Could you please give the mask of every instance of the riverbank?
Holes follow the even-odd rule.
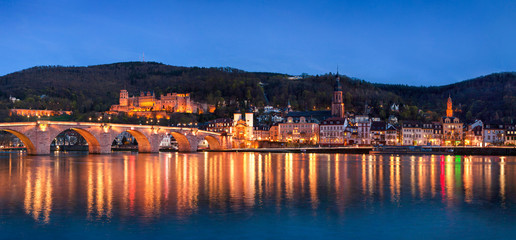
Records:
[[[377,147],[370,151],[370,154],[420,154],[427,155],[431,154],[436,155],[482,155],[505,156],[516,156],[516,147],[452,147],[430,146],[383,146],[381,147]]]
[[[336,153],[359,154],[368,154],[374,147],[330,147],[332,148],[326,147],[310,147],[308,148],[248,148],[236,149],[214,150],[210,150],[206,149],[201,151],[212,152],[261,152],[282,153]]]
[[[456,155],[484,155],[507,156],[516,156],[516,148],[514,147],[452,147],[454,148],[446,147],[439,147],[435,149],[432,148],[432,150],[441,152],[445,152],[452,153]]]
[[[455,147],[423,146],[391,146],[383,147],[362,146],[358,147],[317,147],[295,148],[248,148],[230,149],[218,150],[200,149],[199,152],[259,152],[282,153],[332,153],[355,154],[393,154],[416,155],[480,155],[503,156],[516,156],[516,147]],[[88,146],[66,146],[64,147],[60,147],[59,151],[88,151]],[[137,146],[131,146],[129,147],[113,147],[112,152],[125,151],[138,152]],[[12,148],[6,148],[0,149],[0,151],[25,151],[25,147],[16,147]],[[177,149],[171,148],[169,149],[160,149],[160,152],[177,152]],[[51,151],[57,150],[54,146]]]
[[[418,155],[481,155],[504,156],[516,156],[516,147],[442,147],[438,146],[434,147],[410,146],[403,146],[383,147],[377,148],[373,147],[362,146],[360,147],[325,147],[291,148],[263,148],[212,150],[201,150],[199,151],[214,152],[260,152],[283,153],[334,153],[357,154],[395,154]]]

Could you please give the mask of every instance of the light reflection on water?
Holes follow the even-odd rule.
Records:
[[[167,231],[180,237],[219,238],[307,237],[312,236],[349,236],[351,230],[356,231],[350,236],[372,238],[399,238],[395,231],[378,235],[359,225],[374,223],[395,228],[399,225],[428,222],[429,226],[413,227],[410,231],[422,233],[433,227],[446,230],[442,236],[430,230],[427,238],[463,236],[477,237],[494,236],[502,238],[515,232],[512,228],[494,232],[494,228],[515,224],[513,204],[516,197],[516,157],[454,156],[416,156],[321,154],[213,153],[181,154],[177,153],[92,155],[70,154],[55,156],[27,156],[16,153],[0,155],[0,229],[9,233],[9,228],[39,226],[30,232],[36,234],[46,227],[49,234],[71,224],[92,224],[97,228],[76,230],[90,233],[97,231],[123,232],[130,228],[134,233],[156,233]],[[230,231],[229,235],[214,235],[212,226],[231,229],[238,225],[243,228]],[[262,230],[270,228],[272,224],[286,225],[283,231],[263,235]],[[19,237],[14,229],[6,238]],[[463,222],[462,228],[447,229],[457,224]],[[241,221],[248,221],[251,226],[243,225]],[[137,234],[123,237],[136,238]],[[196,235],[189,235],[194,228]]]

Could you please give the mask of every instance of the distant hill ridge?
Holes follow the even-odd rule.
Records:
[[[245,109],[251,106],[273,105],[284,107],[290,99],[292,107],[297,110],[325,110],[330,106],[335,76],[331,74],[316,76],[310,76],[300,79],[287,79],[288,75],[276,73],[250,72],[227,67],[217,68],[184,67],[172,66],[154,62],[124,62],[118,63],[80,67],[45,66],[26,69],[0,77],[0,104],[4,109],[12,106],[7,100],[10,95],[22,100],[14,106],[23,107],[72,110],[78,113],[107,110],[110,105],[117,103],[119,91],[126,88],[132,94],[136,94],[140,91],[153,91],[157,94],[168,92],[190,92],[193,99],[236,109]],[[435,120],[444,113],[446,99],[451,93],[456,111],[456,115],[468,121],[478,118],[488,121],[510,121],[516,115],[516,72],[505,72],[492,74],[452,84],[440,86],[422,87],[371,83],[341,75],[346,111],[361,113],[366,112],[384,118],[395,114],[399,119],[424,120],[428,121]],[[402,106],[399,112],[392,112],[390,106],[395,103]],[[217,113],[222,116],[229,114],[229,110]]]

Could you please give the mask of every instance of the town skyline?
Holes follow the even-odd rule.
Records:
[[[87,140],[75,142],[80,143],[88,142],[89,153],[110,153],[112,146],[120,146],[122,142],[139,142],[138,147],[140,152],[158,152],[165,142],[170,146],[173,138],[177,142],[179,151],[194,152],[201,146],[200,141],[208,141],[210,150],[220,150],[228,148],[244,149],[257,148],[313,147],[372,146],[376,147],[391,146],[414,146],[463,147],[513,146],[516,142],[516,126],[511,118],[510,123],[486,122],[478,118],[468,124],[464,122],[454,113],[461,110],[453,107],[453,102],[450,92],[446,101],[446,112],[435,119],[422,118],[399,121],[401,114],[399,105],[393,103],[387,116],[380,116],[365,105],[364,112],[347,112],[340,76],[337,74],[333,76],[333,91],[331,101],[331,110],[315,111],[293,111],[289,100],[284,108],[275,107],[270,105],[257,107],[248,104],[246,109],[236,108],[231,112],[233,119],[225,117],[208,120],[185,123],[172,123],[177,113],[215,116],[216,106],[192,101],[189,93],[168,93],[158,96],[152,91],[143,91],[138,95],[130,95],[126,89],[120,90],[118,104],[112,105],[108,111],[95,113],[95,117],[89,117],[87,122],[64,122],[40,121],[56,116],[72,117],[73,112],[25,109],[11,109],[9,116],[29,122],[35,120],[36,133],[31,132],[33,123],[6,123],[7,131],[20,138],[30,154],[47,154],[50,148],[40,143],[35,146],[27,135],[37,135],[38,131],[45,132],[49,129],[54,129],[53,135],[64,131],[56,126],[65,124],[64,130],[71,126]],[[131,141],[122,141],[124,130],[133,135]],[[197,138],[199,130],[205,130],[208,135]],[[134,128],[142,127],[148,131],[147,136]],[[158,134],[163,127],[168,128],[171,133]],[[119,124],[135,120],[140,123],[135,125]],[[117,141],[109,141],[118,133]],[[101,146],[96,138],[103,138]],[[14,104],[21,100],[11,98]],[[92,123],[98,124],[91,129]],[[220,107],[225,107],[220,103],[216,104]],[[116,124],[111,126],[111,119]],[[121,126],[127,128],[118,130]],[[156,129],[153,125],[161,126]]]
[[[62,67],[56,66],[36,67],[0,78],[7,87],[1,90],[2,101],[8,108],[73,111],[75,120],[87,119],[95,112],[107,111],[118,101],[120,90],[126,89],[131,96],[140,95],[142,90],[153,101],[140,106],[141,100],[130,100],[136,104],[127,107],[136,109],[151,107],[155,110],[171,108],[178,109],[174,102],[183,95],[169,96],[166,101],[160,96],[169,93],[183,94],[198,104],[193,105],[183,112],[205,112],[210,108],[216,107],[220,110],[212,113],[217,117],[228,116],[238,109],[246,109],[252,106],[264,106],[285,107],[289,102],[294,110],[330,110],[333,86],[335,74],[293,77],[286,75],[270,73],[253,73],[230,68],[198,68],[178,67],[152,62],[127,62],[123,63],[85,67]],[[414,120],[418,119],[437,120],[439,115],[444,113],[444,99],[452,94],[457,103],[456,110],[461,119],[468,122],[478,119],[491,121],[498,120],[510,123],[514,112],[512,83],[516,77],[516,73],[498,73],[455,84],[436,87],[410,87],[403,85],[374,84],[340,74],[343,92],[342,99],[346,106],[346,112],[361,113],[366,106],[371,113],[385,120],[393,110],[389,109],[392,104],[400,105],[399,120]],[[201,114],[189,118],[200,120]],[[9,118],[4,110],[2,117]],[[44,89],[39,86],[49,86]],[[136,111],[139,115],[144,112]]]

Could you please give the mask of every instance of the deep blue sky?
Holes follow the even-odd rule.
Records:
[[[145,52],[145,60],[183,66],[228,66],[250,71],[280,72],[296,75],[301,73],[320,74],[335,71],[338,65],[341,73],[373,82],[392,83],[404,83],[414,85],[438,85],[451,83],[495,72],[516,71],[516,1],[363,1],[177,1],[91,1],[0,1],[0,75],[39,65],[83,66],[125,61],[138,61]]]

